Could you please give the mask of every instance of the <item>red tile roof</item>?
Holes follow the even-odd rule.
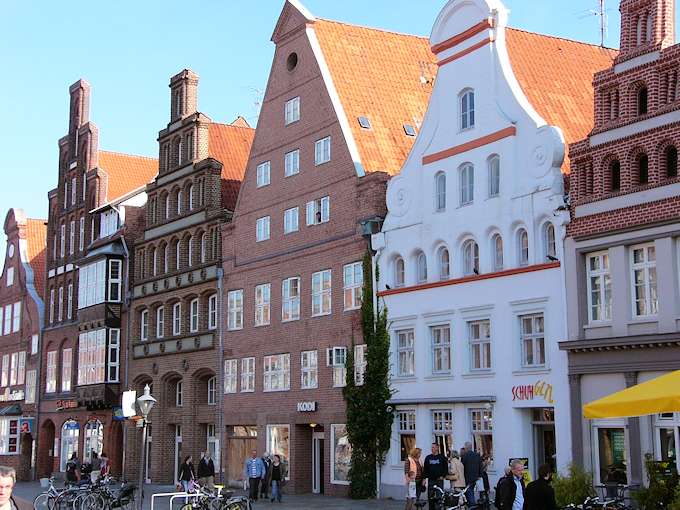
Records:
[[[46,220],[42,219],[33,219],[29,218],[27,221],[25,234],[27,243],[27,251],[28,261],[32,268],[34,275],[34,281],[36,290],[44,301],[44,282],[46,267],[46,235],[47,231]]]
[[[107,202],[112,202],[134,190],[143,186],[152,181],[158,172],[158,160],[154,158],[124,154],[115,152],[105,151],[99,151],[99,167],[107,173],[108,177]]]
[[[243,179],[254,135],[255,130],[251,128],[239,117],[233,124],[210,123],[209,128],[209,156],[221,162],[223,166],[222,171],[222,187],[223,207],[232,211],[235,209],[236,202],[241,183]]]
[[[393,175],[398,173],[415,139],[404,134],[403,124],[418,126],[424,115],[432,87],[426,82],[434,78],[436,72],[435,57],[426,38],[318,19],[313,25],[358,147],[361,161],[366,171],[385,171]],[[593,125],[593,74],[611,65],[617,51],[584,43],[508,28],[506,38],[511,64],[522,89],[535,109],[547,122],[562,129],[567,143],[578,141],[588,134]],[[372,129],[363,129],[356,120],[360,116],[368,117]],[[567,171],[568,165],[566,160],[562,170]]]

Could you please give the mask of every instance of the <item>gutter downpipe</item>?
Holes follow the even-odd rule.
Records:
[[[224,270],[220,261],[217,271],[217,288],[218,294],[217,301],[218,311],[217,309],[218,341],[218,360],[216,373],[217,375],[217,386],[216,390],[221,397],[217,398],[217,407],[218,413],[216,421],[216,425],[219,431],[219,448],[217,453],[219,454],[219,463],[220,479],[222,483],[225,483],[224,476],[224,466],[223,462],[224,456],[222,453],[225,445],[224,439],[225,433],[223,425],[224,400],[223,363],[224,352],[223,339],[222,309],[223,305],[223,288]]]
[[[372,273],[373,283],[373,291],[372,295],[374,314],[376,320],[379,314],[378,305],[377,288],[378,282],[376,278],[377,272],[376,273],[377,263],[383,248],[375,251],[372,248],[371,237],[368,240],[369,249],[371,250]],[[381,465],[379,461],[376,461],[376,499],[381,499]]]
[[[129,354],[130,332],[130,325],[131,323],[129,315],[130,305],[131,300],[130,295],[129,285],[125,285],[125,292],[126,295],[125,304],[128,310],[128,319],[126,322],[125,355],[124,370],[124,378],[123,387],[128,389],[129,377]],[[125,254],[125,264],[126,282],[130,283],[130,256],[127,244],[124,237],[120,237],[122,242]],[[126,427],[125,434],[123,434],[123,442],[122,463],[121,467],[122,473],[126,473],[126,452],[127,448],[129,427]]]

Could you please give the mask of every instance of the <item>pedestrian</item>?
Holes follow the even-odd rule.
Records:
[[[202,455],[198,467],[197,473],[199,485],[206,488],[212,492],[214,489],[214,485],[215,469],[213,460],[209,451],[205,451]]]
[[[405,479],[407,490],[407,494],[405,510],[413,510],[415,507],[415,502],[420,499],[420,496],[423,491],[423,467],[420,459],[422,450],[419,448],[413,448],[410,453],[404,464]]]
[[[271,484],[271,502],[276,501],[280,503],[282,502],[282,487],[285,482],[287,474],[287,468],[286,464],[282,463],[280,455],[274,455],[273,461],[270,462],[267,478]]]
[[[257,450],[251,450],[251,457],[245,462],[245,476],[248,480],[249,484],[249,499],[252,501],[258,501],[259,485],[261,481],[266,475],[264,465],[261,458],[257,457]]]
[[[557,508],[554,489],[551,485],[552,477],[552,470],[551,466],[547,464],[542,464],[538,470],[538,478],[534,481],[528,484],[525,490],[524,501],[524,510],[556,510]]]
[[[262,457],[262,461],[264,466],[265,471],[265,475],[262,481],[260,486],[261,492],[261,497],[266,500],[268,497],[268,491],[270,483],[269,477],[272,461],[269,453],[265,452]]]
[[[110,461],[106,453],[102,452],[103,453],[99,456],[100,462],[100,472],[102,477],[105,477],[109,475],[110,469]]]
[[[464,473],[464,467],[460,459],[459,453],[455,450],[451,450],[449,453],[448,468],[448,473],[446,479],[450,481],[451,489],[463,490],[466,486],[466,481]]]
[[[18,510],[18,506],[12,496],[13,489],[16,483],[16,472],[14,468],[5,466],[0,466],[0,510]]]
[[[524,504],[524,495],[525,491],[523,475],[524,469],[524,463],[516,459],[511,461],[510,466],[510,474],[499,481],[495,502],[496,506],[499,510],[523,510]]]
[[[66,468],[66,478],[67,482],[72,483],[76,483],[80,480],[81,476],[81,464],[79,460],[76,452],[73,452],[71,458],[67,461]]]
[[[184,460],[180,467],[178,475],[179,482],[184,492],[189,492],[192,487],[192,482],[194,482],[196,478],[193,462],[193,458],[191,455],[187,455]]]
[[[473,448],[471,442],[466,442],[464,448],[465,448],[465,452],[461,458],[461,461],[464,467],[464,472],[466,483],[468,487],[466,494],[467,501],[470,506],[476,505],[475,490],[476,481],[482,476],[482,460],[480,455]]]
[[[96,483],[101,474],[101,460],[98,455],[97,451],[92,450],[91,455],[91,471],[90,475],[92,483]]]
[[[488,468],[492,463],[492,459],[487,453],[482,456],[482,471],[481,475],[483,483],[484,490],[487,502],[490,494],[490,483],[488,473]]]
[[[423,478],[427,480],[429,506],[429,510],[435,510],[436,506],[435,486],[443,490],[443,482],[448,473],[448,461],[446,457],[440,453],[439,445],[436,443],[432,443],[431,450],[431,454],[426,457],[423,466]]]

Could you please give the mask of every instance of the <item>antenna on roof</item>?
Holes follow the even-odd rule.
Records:
[[[583,15],[579,16],[579,19],[583,19],[594,15],[599,18],[600,40],[600,46],[604,48],[604,43],[607,33],[608,18],[607,15],[608,10],[605,5],[606,0],[593,0],[597,2],[598,6],[597,10],[591,9],[584,11]]]

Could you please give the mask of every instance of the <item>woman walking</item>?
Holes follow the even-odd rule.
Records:
[[[184,492],[189,492],[193,481],[195,480],[195,474],[193,462],[193,459],[191,455],[187,455],[184,460],[184,461],[180,466],[178,477],[181,486]]]
[[[449,454],[449,474],[447,477],[451,485],[451,489],[458,490],[463,490],[466,486],[466,482],[464,474],[464,468],[457,450],[451,450]]]
[[[407,491],[407,494],[405,510],[413,510],[415,507],[415,502],[419,500],[420,496],[423,491],[423,467],[420,460],[422,450],[419,448],[413,448],[410,453],[404,464],[405,483]]]
[[[274,455],[274,459],[270,465],[267,476],[271,484],[271,502],[278,501],[280,504],[282,501],[282,487],[287,475],[286,466],[281,461],[281,457],[278,455]]]

